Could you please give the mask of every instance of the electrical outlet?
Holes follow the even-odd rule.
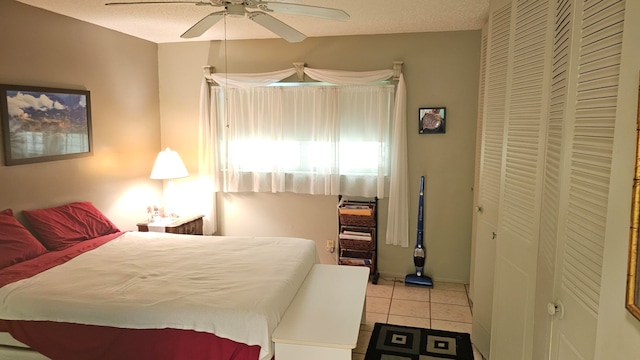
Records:
[[[329,251],[332,252],[333,252],[335,248],[335,244],[334,240],[327,240],[326,246]]]

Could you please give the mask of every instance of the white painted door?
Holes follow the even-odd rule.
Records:
[[[475,250],[473,269],[473,314],[471,338],[473,342],[484,356],[489,358],[490,352],[495,254],[495,239],[497,235],[498,210],[500,187],[500,174],[502,167],[502,152],[506,80],[507,64],[504,60],[508,53],[510,4],[492,10],[488,26],[493,30],[483,33],[483,65],[481,82],[482,106],[479,110],[482,119],[481,134],[481,144],[479,156],[476,202],[474,241]]]
[[[564,0],[560,3],[573,13],[568,17],[573,36],[568,85],[565,131],[566,152],[564,156],[566,177],[561,190],[560,220],[555,278],[555,292],[557,301],[564,305],[564,318],[555,317],[553,321],[550,358],[556,360],[594,359],[595,344],[599,307],[601,276],[613,146],[613,139],[617,100],[625,0],[589,1],[575,0]]]
[[[551,4],[548,0],[523,0],[512,2],[511,33],[509,59],[507,99],[500,209],[496,255],[491,352],[491,359],[532,359],[535,304],[537,281],[537,257],[539,245],[543,184],[545,173],[545,153],[548,111],[548,91],[551,80],[550,71],[551,38],[550,34]]]
[[[472,216],[472,237],[471,248],[470,269],[469,296],[472,302],[475,294],[475,272],[476,250],[477,243],[476,238],[477,233],[475,229],[477,225],[479,209],[476,205],[480,203],[478,193],[480,178],[480,171],[482,148],[484,105],[486,78],[486,60],[488,41],[488,23],[482,28],[481,39],[481,48],[480,75],[478,93],[478,109],[476,135],[476,140],[474,172],[474,196],[473,203],[476,208]]]
[[[549,355],[552,317],[548,315],[547,305],[554,297],[554,282],[559,218],[560,192],[564,166],[563,161],[563,132],[566,114],[567,94],[567,86],[571,47],[571,11],[569,1],[555,3],[550,10],[550,35],[553,39],[551,52],[551,77],[552,81],[550,86],[544,169],[545,174],[543,182],[540,224],[540,233],[537,266],[537,279],[534,314],[533,347],[532,359],[547,359]]]

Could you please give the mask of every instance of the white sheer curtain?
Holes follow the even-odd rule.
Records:
[[[406,88],[401,73],[395,97],[391,86],[361,86],[390,78],[394,70],[350,72],[304,68],[304,72],[314,79],[335,84],[347,84],[355,86],[325,87],[304,86],[292,88],[263,86],[286,78],[295,73],[295,69],[258,74],[212,74],[209,78],[226,87],[209,86],[204,79],[201,96],[200,149],[200,178],[213,183],[217,191],[288,191],[335,195],[341,194],[383,198],[385,194],[385,178],[388,178],[389,212],[386,243],[408,247],[408,201],[406,152]],[[375,152],[375,168],[361,159],[372,159],[371,152]],[[213,209],[209,212],[215,220],[215,200],[209,200]],[[286,118],[294,122],[286,125],[278,122]],[[303,162],[305,168],[300,168],[300,157],[306,157]],[[298,105],[292,108],[283,106],[285,103]],[[391,125],[386,121],[390,115],[392,119]],[[364,156],[350,156],[359,152]],[[215,221],[210,224],[215,232]]]
[[[199,123],[199,187],[202,195],[200,198],[200,211],[205,215],[203,223],[203,228],[204,234],[214,234],[217,230],[217,223],[216,188],[220,181],[218,169],[219,165],[218,147],[216,145],[218,137],[217,116],[217,108],[218,110],[217,98],[210,95],[210,86],[206,79],[203,79],[201,86]]]
[[[218,121],[218,146],[221,150],[220,167],[223,178],[219,190],[227,192],[289,192],[311,194],[360,196],[385,198],[385,179],[389,174],[389,157],[388,153],[394,89],[392,85],[361,86],[313,86],[237,88],[212,88],[215,97],[228,108],[218,113],[225,117]]]

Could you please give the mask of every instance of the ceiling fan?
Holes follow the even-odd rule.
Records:
[[[206,1],[154,1],[132,2],[114,2],[106,3],[107,6],[120,5],[163,4],[194,4],[198,6],[224,7],[224,10],[211,13],[203,18],[181,35],[182,38],[194,38],[200,36],[211,27],[226,16],[245,17],[257,23],[289,42],[299,42],[305,39],[305,35],[292,27],[272,16],[267,13],[283,13],[308,16],[339,21],[347,21],[350,17],[345,11],[338,9],[290,3],[255,0],[210,0]]]

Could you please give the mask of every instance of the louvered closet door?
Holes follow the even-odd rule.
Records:
[[[505,117],[506,75],[508,64],[508,50],[510,30],[510,4],[492,10],[489,22],[490,33],[483,34],[484,71],[484,89],[480,90],[486,106],[482,106],[482,126],[479,172],[478,178],[474,234],[475,246],[473,303],[472,340],[484,356],[489,358],[492,316],[493,287],[495,256],[495,235],[497,231],[500,178],[502,163],[503,126]]]
[[[608,201],[617,97],[624,11],[624,0],[608,0],[604,1],[575,1],[574,27],[576,38],[573,44],[572,72],[569,78],[569,95],[567,99],[567,133],[570,143],[566,158],[567,183],[560,210],[560,217],[564,220],[560,229],[556,284],[557,293],[565,308],[565,317],[561,320],[554,320],[552,333],[551,358],[559,360],[593,359],[599,306],[602,263]]]
[[[476,136],[475,161],[474,168],[476,170],[474,174],[474,197],[473,204],[479,204],[478,191],[479,185],[482,145],[485,91],[486,79],[486,60],[488,41],[488,26],[486,25],[482,28],[481,37],[481,46],[480,73],[478,93],[478,110]],[[475,270],[476,248],[476,232],[472,231],[470,275],[469,290],[469,296],[472,302],[475,294]],[[472,218],[472,229],[476,229],[477,223],[477,217],[478,211],[474,211]]]
[[[511,65],[508,70],[507,111],[504,142],[505,146],[496,256],[492,334],[491,347],[492,359],[531,359],[533,347],[534,305],[536,289],[536,278],[542,191],[548,110],[548,91],[550,75],[550,49],[551,39],[549,27],[551,3],[547,0],[519,0],[513,2],[515,6],[512,17]]]
[[[547,140],[545,150],[545,158],[542,200],[541,207],[539,248],[538,256],[536,296],[534,318],[533,359],[548,359],[550,344],[552,319],[547,312],[547,304],[554,299],[554,283],[559,217],[560,190],[563,153],[562,142],[567,100],[567,85],[569,73],[569,64],[571,52],[571,29],[573,10],[571,0],[560,0],[551,4],[553,35],[551,80],[549,98],[549,111],[547,127]]]

